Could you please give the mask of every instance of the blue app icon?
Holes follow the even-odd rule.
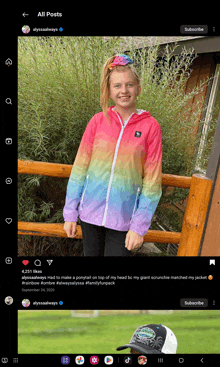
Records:
[[[61,363],[64,365],[66,365],[70,363],[70,358],[67,356],[62,356],[61,359]]]

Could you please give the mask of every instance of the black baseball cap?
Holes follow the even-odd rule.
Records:
[[[141,353],[148,354],[175,354],[177,349],[177,340],[175,335],[172,330],[165,326],[161,324],[151,324],[145,325],[139,327],[134,333],[129,344],[124,345],[117,348],[116,350],[122,350],[127,348],[131,348]]]

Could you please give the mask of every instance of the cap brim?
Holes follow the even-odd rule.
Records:
[[[138,352],[145,354],[165,354],[155,349],[149,348],[143,348],[140,346],[136,344],[126,344],[128,345],[121,346],[115,349],[119,351],[122,350],[123,350],[127,348],[131,348],[137,351]]]

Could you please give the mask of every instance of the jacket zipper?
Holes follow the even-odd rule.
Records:
[[[112,166],[111,171],[109,183],[107,192],[106,203],[103,219],[102,224],[102,226],[104,226],[106,221],[108,206],[109,197],[110,193],[111,186],[113,178],[114,170],[116,162],[118,152],[120,143],[125,127],[122,122],[120,117],[117,112],[115,112],[117,115],[121,124],[122,128],[117,142],[115,152]],[[129,121],[133,113],[132,113],[128,121]],[[126,125],[129,123],[127,122],[127,124]]]
[[[85,193],[88,183],[89,174],[88,176],[87,174],[86,179],[86,183],[85,188],[83,192],[80,204],[80,211],[82,208],[82,206]]]
[[[139,194],[140,188],[138,188],[136,196],[135,203],[133,211],[132,216],[130,220],[130,223],[132,221],[134,214],[136,210],[138,196]]]

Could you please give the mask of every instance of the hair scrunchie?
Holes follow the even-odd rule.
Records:
[[[128,57],[129,56],[123,54],[119,54],[119,56],[118,54],[110,65],[109,68],[111,70],[116,66],[120,65],[123,66],[128,64],[132,64],[133,62],[133,60]]]

